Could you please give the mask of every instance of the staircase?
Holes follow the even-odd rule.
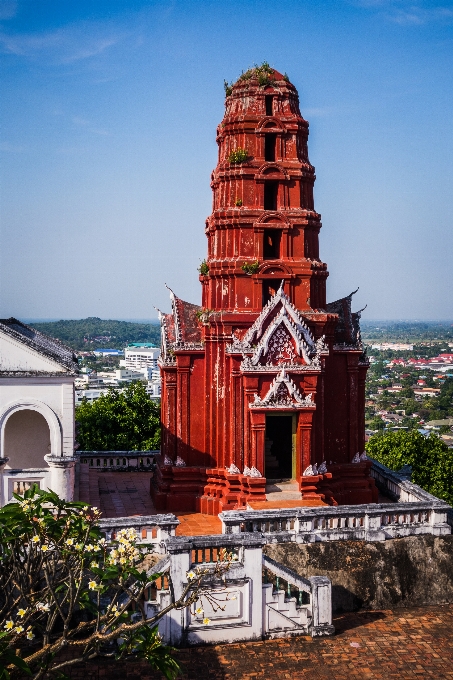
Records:
[[[298,605],[297,601],[295,597],[287,597],[284,590],[273,591],[273,584],[263,584],[263,604],[266,618],[265,627],[269,637],[280,637],[283,631],[289,634],[308,634],[308,629],[311,619],[311,614],[310,607],[306,605]]]
[[[269,479],[265,489],[267,501],[281,501],[302,500],[302,495],[299,489],[299,484],[296,480],[278,481],[273,482]]]

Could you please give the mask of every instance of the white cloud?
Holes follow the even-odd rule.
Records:
[[[411,1],[403,0],[352,0],[352,4],[358,7],[368,10],[376,10],[378,14],[382,15],[389,21],[403,25],[422,25],[434,22],[453,22],[453,4],[449,3],[445,5],[434,5],[428,0]]]
[[[0,49],[5,53],[31,58],[43,56],[52,63],[65,64],[87,59],[101,54],[121,41],[125,34],[113,31],[108,33],[104,27],[98,27],[94,25],[79,24],[76,26],[61,28],[55,31],[37,34],[14,34],[4,31],[0,32]]]

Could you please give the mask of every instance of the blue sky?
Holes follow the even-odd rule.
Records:
[[[245,68],[264,60],[288,75],[299,90],[302,114],[310,122],[309,157],[316,168],[315,207],[322,215],[321,258],[329,264],[328,300],[336,299],[360,286],[355,306],[368,305],[365,318],[453,319],[453,2],[424,2],[420,0],[292,0],[158,1],[128,0],[4,0],[0,2],[1,114],[1,280],[0,315],[27,318],[153,318],[156,307],[170,308],[165,282],[185,299],[200,303],[201,292],[196,268],[207,253],[203,222],[211,210],[210,174],[216,163],[215,130],[224,113],[223,79],[234,80]]]

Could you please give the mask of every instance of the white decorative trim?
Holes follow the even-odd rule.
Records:
[[[311,393],[303,397],[299,391],[295,384],[287,374],[285,368],[282,368],[281,372],[275,377],[270,387],[268,392],[262,400],[257,393],[254,396],[254,401],[249,404],[249,408],[273,408],[277,409],[286,407],[296,408],[314,407],[313,394]],[[286,394],[283,393],[286,387]]]
[[[287,314],[292,320],[300,334],[304,336],[305,341],[309,347],[311,351],[315,351],[315,344],[311,333],[297,309],[293,306],[288,297],[284,294],[283,290],[284,280],[282,280],[279,288],[275,295],[271,298],[253,324],[244,336],[243,342],[244,346],[249,347],[255,342],[260,339],[264,332],[263,325],[270,312],[274,310],[280,302]]]
[[[241,473],[238,467],[233,463],[229,466],[231,467],[226,467],[226,470],[228,474],[241,474]]]
[[[179,456],[177,456],[175,464],[176,467],[186,467],[186,462]]]
[[[354,464],[359,463],[360,461],[360,454],[358,453],[356,453],[351,462]]]

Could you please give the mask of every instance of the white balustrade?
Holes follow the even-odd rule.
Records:
[[[188,583],[188,571],[201,567],[209,572],[222,553],[226,552],[236,556],[221,579],[209,576],[205,579],[199,602],[203,607],[203,614],[196,614],[195,606],[179,610],[173,609],[159,620],[159,631],[165,643],[178,646],[185,645],[214,644],[299,635],[333,635],[330,579],[320,576],[305,579],[290,569],[263,555],[262,548],[265,541],[258,533],[169,539],[166,543],[168,555],[154,567],[153,571],[162,574],[157,584],[148,590],[148,598],[144,604],[148,615],[156,614],[171,602],[170,581],[176,599]],[[220,607],[213,606],[203,596],[203,590],[209,593],[211,601],[216,598],[222,603]],[[276,589],[272,583],[263,582],[263,573],[275,575]],[[279,589],[282,581],[286,582],[286,590]],[[202,623],[205,616],[211,620],[209,624]]]

